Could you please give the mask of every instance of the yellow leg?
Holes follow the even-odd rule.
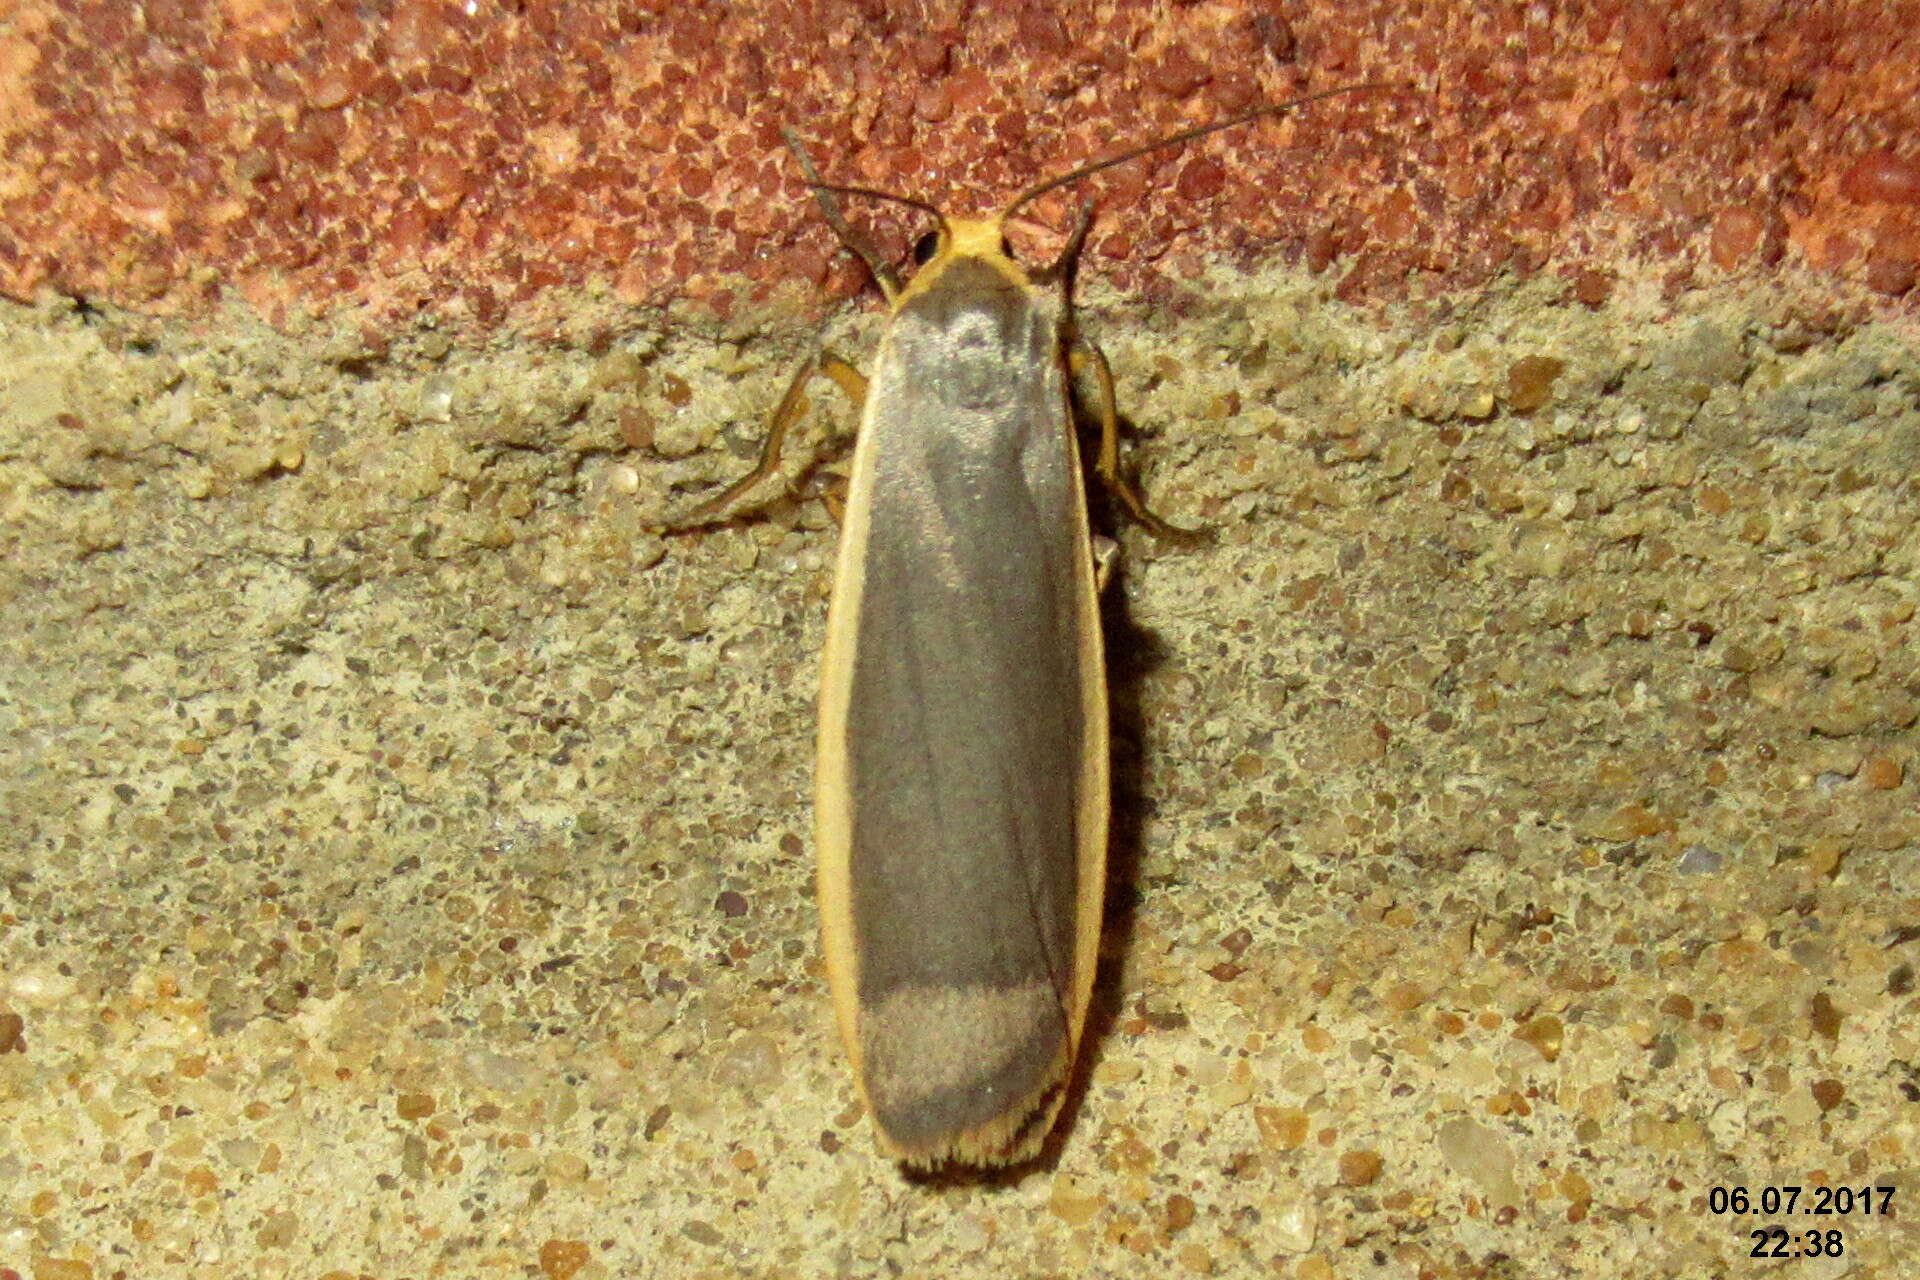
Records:
[[[823,350],[816,350],[807,357],[795,372],[782,398],[770,418],[759,458],[752,470],[714,497],[697,504],[680,523],[684,528],[710,523],[749,491],[777,471],[786,435],[806,407],[805,385],[818,372],[833,380],[858,407],[864,402],[867,380],[843,358]]]
[[[1096,594],[1102,594],[1112,579],[1118,561],[1120,550],[1118,543],[1112,538],[1096,534],[1092,539],[1092,551],[1094,566]]]
[[[1102,481],[1126,509],[1130,516],[1157,537],[1191,543],[1211,537],[1209,530],[1184,528],[1170,524],[1151,511],[1140,494],[1121,474],[1118,445],[1118,418],[1114,382],[1110,366],[1103,352],[1088,339],[1075,335],[1070,352],[1070,367],[1077,373],[1087,366],[1091,368],[1098,394],[1096,409],[1101,424],[1101,439],[1095,462],[1096,470]]]
[[[847,361],[829,352],[824,352],[820,361],[820,371],[833,380],[848,398],[857,412],[863,407],[867,392],[868,380]]]

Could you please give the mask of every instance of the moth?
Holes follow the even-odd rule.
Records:
[[[1102,434],[1094,468],[1130,513],[1158,534],[1181,533],[1157,519],[1120,475],[1112,375],[1103,356],[1074,330],[1070,293],[1075,264],[1092,222],[1092,205],[1082,205],[1063,252],[1037,271],[1015,260],[1003,230],[1009,216],[1041,194],[1136,157],[1331,95],[1317,94],[1160,139],[1033,186],[988,219],[957,218],[913,197],[824,183],[795,135],[786,137],[829,224],[872,273],[891,309],[868,378],[821,352],[806,360],[775,413],[758,467],[695,513],[718,513],[773,471],[808,379],[823,371],[863,401],[843,520],[822,665],[816,765],[817,888],[827,966],[839,1030],[883,1151],[912,1166],[1012,1164],[1037,1154],[1063,1103],[1086,1023],[1101,930],[1109,813],[1108,710],[1096,564],[1074,416],[1074,368],[1091,371]],[[916,246],[919,267],[907,281],[842,216],[840,195],[890,200],[924,212],[937,224]]]

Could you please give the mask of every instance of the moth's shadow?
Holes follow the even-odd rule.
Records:
[[[1108,670],[1112,800],[1100,959],[1080,1050],[1061,1118],[1048,1146],[1061,1145],[1074,1130],[1094,1071],[1121,1019],[1126,961],[1132,954],[1138,914],[1146,805],[1144,793],[1144,725],[1139,694],[1147,675],[1166,658],[1156,635],[1139,627],[1131,617],[1124,588],[1127,565],[1123,557],[1101,601]],[[1154,540],[1142,538],[1133,545],[1146,555],[1154,554]]]

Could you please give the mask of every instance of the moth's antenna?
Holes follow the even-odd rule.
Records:
[[[1153,152],[1179,146],[1209,134],[1238,126],[1266,116],[1278,115],[1312,103],[1343,94],[1409,87],[1403,84],[1375,82],[1341,87],[1261,107],[1226,120],[1189,129],[1130,149],[1084,166],[1030,188],[1007,205],[1000,215],[1003,219],[1028,202],[1049,191],[1076,182],[1102,170],[1119,165]]]
[[[796,132],[786,127],[782,133],[828,223],[844,244],[862,258],[890,303],[900,293],[900,282],[897,274],[866,237],[855,231],[845,220],[835,195],[861,196],[895,202],[925,211],[944,221],[944,217],[935,206],[913,198],[867,188],[833,185],[822,181]]]

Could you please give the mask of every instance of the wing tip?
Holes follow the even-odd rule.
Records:
[[[895,991],[861,1015],[863,1087],[882,1151],[911,1169],[930,1171],[953,1167],[991,1169],[1023,1163],[1038,1155],[1064,1103],[1075,1050],[1074,1026],[1050,981],[1038,979],[1013,987],[912,987]]]

